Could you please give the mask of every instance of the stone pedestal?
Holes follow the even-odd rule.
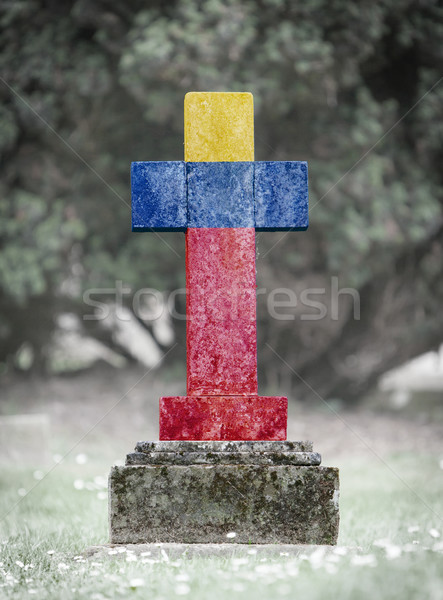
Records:
[[[335,544],[338,536],[339,514],[338,504],[339,490],[338,468],[320,467],[321,456],[313,451],[311,442],[269,441],[201,441],[161,441],[157,442],[138,442],[134,453],[129,454],[124,467],[113,467],[109,477],[110,513],[110,541],[117,544],[171,542],[190,543],[291,544]]]

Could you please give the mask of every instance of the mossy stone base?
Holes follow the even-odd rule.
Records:
[[[173,542],[184,543],[297,544],[335,544],[338,536],[339,514],[338,504],[339,486],[338,469],[318,466],[231,464],[201,465],[132,465],[113,467],[109,481],[110,511],[110,542],[116,544]],[[236,535],[227,537],[230,532]]]

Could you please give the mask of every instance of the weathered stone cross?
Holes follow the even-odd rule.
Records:
[[[163,397],[160,401],[160,440],[286,440],[287,399],[283,397],[258,397],[257,379],[255,248],[255,230],[305,230],[308,224],[307,162],[254,162],[253,101],[250,93],[209,93],[191,92],[185,96],[185,162],[135,162],[131,164],[133,231],[186,231],[187,323],[187,397]]]

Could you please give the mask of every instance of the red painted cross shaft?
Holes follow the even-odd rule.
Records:
[[[187,396],[162,398],[160,402],[160,440],[286,440],[287,399],[283,397],[258,397],[257,392],[256,298],[255,265],[255,230],[251,228],[191,228],[186,233],[187,318]]]

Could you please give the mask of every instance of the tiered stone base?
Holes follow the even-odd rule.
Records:
[[[338,469],[318,466],[321,459],[318,453],[313,452],[311,442],[266,441],[220,442],[163,441],[159,442],[138,442],[135,453],[128,455],[125,467],[113,467],[109,481],[110,507],[110,542],[115,544],[166,542],[192,543],[295,544],[335,544],[338,536],[339,514],[338,504],[339,486]]]

